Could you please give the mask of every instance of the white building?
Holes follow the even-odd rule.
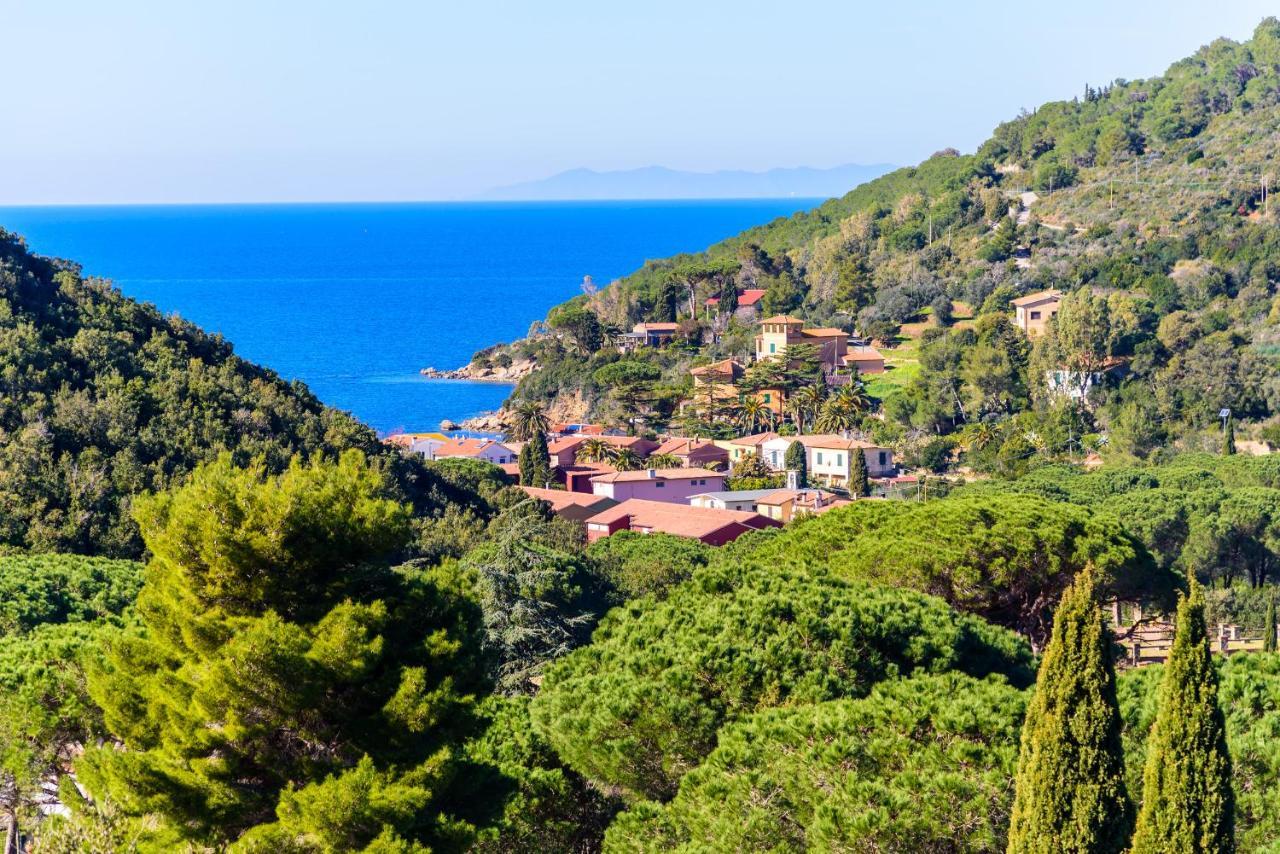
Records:
[[[798,441],[805,447],[807,472],[811,482],[821,482],[831,486],[847,486],[853,453],[863,453],[869,477],[889,477],[897,473],[892,451],[862,440],[850,439],[836,435],[808,435],[787,437],[781,436],[761,444],[761,455],[766,464],[776,471],[786,470],[785,455],[792,443]]]

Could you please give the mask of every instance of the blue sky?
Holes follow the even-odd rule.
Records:
[[[618,169],[654,164],[693,170],[882,162],[912,163],[947,145],[970,151],[1017,109],[1078,94],[1086,83],[1150,76],[1216,36],[1244,39],[1269,11],[1264,2],[1077,1],[1073,3],[917,2],[654,0],[645,3],[368,0],[364,3],[284,0],[202,3],[126,0],[0,0],[0,79],[7,81],[0,132],[0,204],[325,200],[399,200],[453,198],[575,167]]]

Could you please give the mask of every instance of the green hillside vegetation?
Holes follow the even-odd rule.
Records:
[[[841,577],[903,587],[940,597],[954,607],[1019,631],[1040,644],[1047,637],[1053,608],[1065,587],[1087,566],[1092,566],[1110,597],[1168,607],[1179,581],[1167,568],[1158,567],[1145,547],[1109,516],[1092,513],[1086,508],[1024,494],[969,496],[961,494],[930,502],[859,502],[792,525],[747,557],[752,566],[826,570]]]
[[[535,357],[541,368],[518,385],[514,400],[548,400],[580,390],[600,417],[617,418],[597,368],[618,359],[608,342],[639,319],[681,322],[673,345],[628,356],[662,372],[638,406],[655,427],[671,417],[675,398],[689,395],[688,367],[730,355],[747,359],[753,329],[735,322],[712,344],[703,300],[716,295],[729,310],[740,287],[765,288],[764,312],[795,312],[816,324],[849,326],[889,343],[910,323],[910,358],[888,351],[890,364],[903,366],[873,385],[886,419],[862,426],[920,461],[931,437],[951,436],[980,469],[1017,474],[1034,457],[1078,455],[1092,434],[1108,433],[1107,453],[1143,459],[1170,441],[1215,449],[1218,410],[1225,407],[1245,422],[1265,422],[1280,408],[1280,299],[1276,294],[1277,212],[1261,190],[1280,148],[1271,130],[1280,119],[1280,21],[1269,17],[1246,43],[1219,39],[1154,79],[1114,82],[1006,121],[973,155],[944,150],[919,165],[884,176],[811,210],[749,230],[698,253],[654,261],[590,297],[580,297],[550,313],[544,332],[480,358]],[[1127,359],[1131,375],[1075,423],[1044,399],[1044,370],[1110,357]],[[1075,293],[1076,311],[1064,307],[1057,330],[1033,348],[1004,321],[1012,297],[1051,287]],[[1009,214],[1028,189],[1039,195],[1019,222]],[[951,319],[953,300],[975,309],[976,320]]]
[[[0,230],[0,549],[71,552],[122,557],[140,557],[142,544],[129,512],[132,496],[167,489],[197,465],[225,451],[240,465],[261,458],[271,471],[283,471],[293,456],[358,448],[393,472],[402,494],[423,516],[438,512],[447,502],[474,503],[474,498],[431,475],[420,463],[383,449],[373,431],[347,415],[322,405],[306,388],[238,358],[224,339],[126,298],[107,283],[82,277],[76,264],[34,257],[16,236]]]
[[[703,568],[662,602],[642,598],[610,613],[589,644],[551,666],[532,708],[534,722],[569,765],[598,785],[633,798],[671,798],[682,775],[698,765],[715,746],[718,731],[725,724],[758,709],[865,695],[876,682],[920,671],[933,672],[956,669],[978,677],[1000,672],[1022,686],[1029,682],[1031,661],[1029,647],[1012,633],[950,610],[941,601],[910,592],[845,581],[820,573]]]
[[[1098,516],[1111,518],[1144,544],[1160,566],[1198,578],[1203,584],[1225,590],[1247,587],[1254,591],[1251,612],[1233,614],[1260,628],[1261,604],[1268,588],[1280,579],[1280,456],[1250,457],[1192,454],[1180,456],[1161,466],[1105,468],[1091,474],[1071,466],[1048,466],[1014,481],[991,481],[964,487],[960,495],[1022,494],[1038,496],[1091,509]]]

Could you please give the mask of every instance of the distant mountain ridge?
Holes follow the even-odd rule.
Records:
[[[599,171],[583,168],[565,171],[544,179],[519,183],[489,190],[478,197],[485,200],[531,200],[683,199],[808,197],[823,198],[841,196],[857,186],[896,169],[890,164],[846,164],[825,169],[807,167],[777,168],[761,172],[726,170],[711,172],[680,171],[658,166],[616,171]]]

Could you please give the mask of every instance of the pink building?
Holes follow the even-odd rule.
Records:
[[[725,474],[697,468],[677,468],[616,472],[596,476],[591,479],[593,493],[620,501],[639,499],[687,505],[691,496],[707,492],[723,491],[725,479]]]

